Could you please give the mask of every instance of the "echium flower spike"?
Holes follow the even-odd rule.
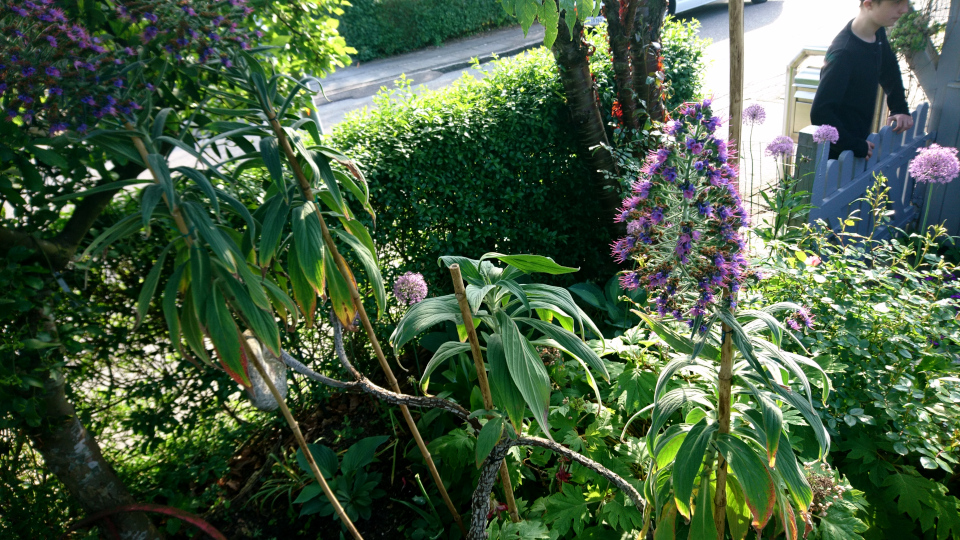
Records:
[[[648,154],[640,174],[615,219],[626,224],[627,235],[611,245],[611,252],[618,263],[633,261],[632,269],[621,274],[620,283],[626,289],[646,288],[661,316],[671,315],[691,323],[699,315],[706,313],[709,307],[732,297],[724,291],[736,292],[747,275],[746,244],[739,231],[749,222],[737,189],[738,168],[729,161],[735,153],[727,142],[712,135],[721,121],[712,114],[709,101],[684,105],[666,127],[668,138],[664,146]]]

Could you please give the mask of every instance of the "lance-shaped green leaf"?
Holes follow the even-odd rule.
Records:
[[[448,321],[458,324],[462,324],[458,301],[454,295],[447,295],[442,297],[428,298],[410,307],[391,335],[390,342],[394,348],[399,348],[424,331],[437,324]]]
[[[691,504],[694,486],[705,457],[707,448],[711,438],[718,429],[719,425],[704,418],[692,427],[680,446],[675,458],[673,474],[674,495],[678,511],[688,520],[691,516]],[[697,512],[701,512],[698,507]]]
[[[476,447],[476,462],[477,468],[480,468],[487,457],[499,441],[502,435],[503,429],[503,419],[499,416],[489,420],[481,429],[478,435]]]
[[[321,152],[311,151],[310,154],[312,160],[315,164],[319,173],[320,177],[323,181],[327,191],[329,192],[336,207],[330,209],[347,216],[350,210],[347,208],[330,164],[329,158]]]
[[[214,187],[205,174],[193,168],[180,166],[173,169],[193,181],[209,199],[213,208],[215,215],[219,216],[220,212],[219,201]]]
[[[362,180],[362,176],[358,179],[352,175],[344,173],[340,171],[334,170],[333,173],[335,178],[349,190],[360,203],[363,208],[371,217],[375,224],[375,212],[369,200],[369,188],[367,187],[366,182]]]
[[[177,201],[172,178],[168,167],[166,161],[163,156],[156,154],[149,154],[147,157],[148,165],[156,176],[156,180],[162,187],[167,198],[167,203],[172,208],[177,206]]]
[[[766,465],[757,453],[744,442],[732,436],[721,434],[715,442],[718,449],[722,453],[740,484],[748,506],[754,519],[753,526],[758,529],[763,529],[775,511],[776,489],[773,478]]]
[[[749,380],[741,378],[740,381],[747,385],[758,403],[762,418],[760,423],[757,427],[761,430],[764,435],[769,467],[773,468],[776,464],[777,450],[779,444],[783,421],[782,412],[776,404],[754,386]]]
[[[672,378],[679,370],[696,364],[696,360],[691,359],[688,357],[676,357],[663,367],[654,388],[654,400],[659,400],[666,388]]]
[[[531,310],[530,303],[525,291],[521,288],[519,284],[512,280],[502,279],[497,282],[497,286],[501,287],[507,291],[522,304],[524,314],[529,315]],[[498,291],[498,296],[502,295],[504,291]]]
[[[198,317],[206,312],[206,302],[210,291],[212,287],[211,268],[210,258],[206,251],[199,248],[198,244],[193,244],[190,248],[190,259],[189,261],[191,290],[194,308]]]
[[[120,180],[97,186],[84,191],[74,192],[55,197],[48,199],[52,202],[59,202],[77,199],[105,191],[119,190],[129,186],[147,184],[155,185],[159,188],[160,186],[153,184],[149,179],[133,179],[131,180]]]
[[[507,364],[511,377],[547,438],[552,438],[549,429],[548,419],[551,384],[548,374],[541,359],[533,347],[520,332],[515,322],[503,312],[498,312],[496,316],[504,349]]]
[[[645,313],[637,310],[630,310],[637,315],[665,342],[678,353],[690,355],[694,352],[695,343],[686,337],[679,334],[668,328]],[[702,350],[698,356],[704,357],[718,362],[720,358],[720,351],[714,346],[708,343],[704,343]]]
[[[157,261],[148,274],[145,280],[138,299],[137,308],[137,314],[135,328],[139,326],[155,293],[163,267],[167,253],[175,244],[170,242],[161,252]]]
[[[160,110],[155,116],[151,131],[152,138],[155,139],[163,135],[164,128],[168,117],[171,113],[175,113],[173,109],[168,107]]]
[[[182,332],[187,345],[194,354],[208,365],[212,365],[211,361],[204,345],[204,340],[203,331],[200,324],[197,310],[194,304],[194,296],[191,292],[193,288],[192,283],[183,298],[183,305],[180,315]]]
[[[571,333],[575,333],[574,323],[573,318],[551,309],[535,308],[537,315],[541,320],[549,323],[552,322],[555,317],[560,324],[561,327]],[[534,307],[533,302],[530,307]]]
[[[238,262],[233,249],[222,233],[218,230],[210,219],[205,210],[198,204],[187,200],[182,206],[183,209],[189,218],[193,227],[196,229],[200,236],[209,246],[218,259],[224,263],[231,272],[236,272]]]
[[[186,264],[179,264],[170,277],[164,290],[162,303],[165,319],[170,337],[171,343],[177,353],[183,356],[181,345],[181,326],[176,304],[179,285],[186,267]]]
[[[727,502],[726,509],[727,523],[731,536],[731,540],[744,540],[750,529],[750,511],[743,494],[742,489],[736,478],[728,475],[726,485]]]
[[[540,272],[554,275],[565,274],[579,271],[579,268],[565,267],[558,264],[551,258],[538,255],[520,254],[522,255],[506,255],[494,252],[490,252],[483,255],[480,260],[497,259],[525,273],[533,273]]]
[[[458,264],[463,278],[468,283],[478,286],[486,285],[479,271],[479,261],[459,256],[441,256],[438,260],[438,265],[449,267],[454,264]]]
[[[323,261],[327,290],[334,312],[344,327],[353,327],[354,319],[357,313],[357,308],[351,293],[351,287],[356,287],[356,281],[348,267],[347,271],[348,275],[344,276],[336,264],[333,254],[328,250],[323,250]]]
[[[386,290],[376,257],[360,239],[344,231],[337,229],[331,230],[339,238],[348,244],[353,250],[364,269],[373,292],[381,316],[386,308]]]
[[[312,327],[317,303],[317,293],[306,276],[303,271],[301,262],[299,260],[296,245],[291,245],[288,251],[288,272],[295,300],[304,316],[308,327]],[[322,273],[323,265],[319,264],[316,268]],[[323,282],[322,274],[319,281]]]
[[[591,306],[597,309],[605,309],[606,300],[603,291],[595,284],[591,282],[585,282],[572,285],[567,288]]]
[[[281,289],[278,285],[269,279],[266,279],[263,283],[268,296],[277,313],[282,314],[286,313],[290,315],[291,320],[286,323],[295,328],[299,319],[298,314],[297,307],[292,299],[286,294],[285,290]],[[286,280],[283,280],[284,285]]]
[[[799,509],[806,512],[813,500],[812,490],[787,438],[786,434],[780,433],[780,442],[777,449],[777,462],[776,471],[787,486],[791,496]]]
[[[600,331],[588,317],[583,316],[583,312],[576,304],[570,292],[565,289],[541,284],[524,284],[522,287],[531,301],[541,301],[547,304],[551,304],[557,308],[553,311],[560,311],[574,318],[575,322],[579,325],[582,334],[586,326],[598,336],[602,335]]]
[[[279,330],[272,312],[267,311],[257,306],[244,286],[230,274],[218,271],[218,278],[223,285],[224,291],[235,311],[239,313],[248,326],[265,347],[275,355],[280,357],[280,341]]]
[[[604,379],[609,381],[609,374],[601,358],[585,343],[575,334],[555,325],[536,319],[519,317],[514,320],[532,327],[557,342],[570,354],[586,363],[594,370],[600,374]]]
[[[486,285],[482,286],[468,285],[465,290],[468,302],[471,309],[471,313],[475,315],[481,306],[484,298],[488,292],[496,287],[495,285]]]
[[[245,261],[241,261],[238,266],[239,274],[247,288],[251,298],[256,305],[261,309],[269,311],[271,308],[271,303],[264,289],[263,283],[265,282],[266,278],[254,273]]]
[[[143,222],[143,227],[146,228],[149,224],[157,205],[162,197],[163,191],[161,185],[153,184],[144,188],[141,193],[141,214]]]
[[[674,501],[669,501],[664,507],[654,532],[654,540],[676,540],[676,533],[677,509]]]
[[[442,344],[437,350],[425,368],[421,381],[422,390],[426,393],[429,383],[430,376],[434,370],[438,368],[446,360],[459,354],[467,352],[471,349],[470,343],[462,343],[455,341],[450,341]]]
[[[224,297],[216,285],[211,292],[210,297],[206,304],[204,322],[209,338],[213,344],[218,357],[223,367],[232,378],[245,387],[250,387],[250,382],[246,372],[247,362],[245,356],[241,351],[240,341],[242,337],[230,313]]]
[[[263,137],[259,142],[260,153],[264,163],[273,181],[279,186],[284,186],[283,167],[276,137],[274,136]]]
[[[829,452],[830,442],[830,437],[826,430],[818,414],[805,399],[788,388],[784,388],[779,385],[773,384],[773,390],[792,406],[799,411],[813,431],[819,444],[820,454],[818,457],[822,457]]]
[[[690,519],[690,532],[688,538],[702,540],[717,540],[717,532],[713,513],[714,499],[713,495],[714,491],[710,481],[709,475],[705,475],[701,481],[696,503],[696,509]],[[678,504],[678,512],[680,509]]]
[[[493,401],[497,408],[506,412],[516,432],[520,433],[526,409],[526,404],[522,395],[510,376],[502,341],[499,335],[490,335],[486,341],[490,375],[489,379]]]
[[[307,202],[300,207],[293,210],[292,215],[294,240],[297,250],[298,259],[305,277],[319,294],[323,293],[325,273],[323,267],[325,256],[325,252],[321,225],[316,213],[316,205],[312,202]]]
[[[659,431],[666,423],[669,419],[671,415],[680,410],[683,405],[689,402],[696,402],[711,407],[710,403],[705,397],[705,393],[701,390],[693,388],[678,388],[668,392],[655,402],[651,418],[651,426],[647,436],[647,442],[648,448],[655,448],[657,445],[657,435]]]
[[[107,229],[93,240],[80,257],[80,260],[86,259],[92,253],[107,249],[113,242],[130,235],[138,231],[143,227],[138,214],[132,214],[125,217]]]

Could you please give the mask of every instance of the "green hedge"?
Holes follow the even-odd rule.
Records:
[[[476,258],[488,251],[544,254],[562,264],[583,268],[580,273],[559,277],[566,280],[605,279],[617,270],[609,254],[609,233],[594,225],[599,206],[589,185],[587,165],[578,157],[574,129],[569,120],[554,60],[549,51],[542,48],[499,62],[494,72],[480,81],[465,77],[449,88],[412,95],[403,88],[375,97],[376,108],[348,115],[331,133],[331,144],[356,158],[367,177],[377,215],[374,236],[383,253],[383,271],[388,283],[404,271],[423,272],[432,287],[449,284],[448,274],[437,267],[438,256],[454,254]],[[590,36],[597,50],[590,60],[600,89],[602,111],[608,116],[614,95],[604,34]],[[698,89],[686,86],[683,91],[688,96]]]
[[[516,23],[515,19],[507,15],[498,0],[351,0],[352,6],[344,7],[344,14],[339,17],[340,22],[339,31],[349,45],[357,50],[356,60],[363,61],[439,44],[447,40],[510,24]]]

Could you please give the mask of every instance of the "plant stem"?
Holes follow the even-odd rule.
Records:
[[[345,278],[350,291],[350,295],[382,369],[392,390],[401,394],[399,385],[384,355],[366,312],[356,284],[349,277],[351,273],[335,244],[320,209],[316,205],[316,215],[320,223],[324,244],[333,256],[338,269]],[[448,509],[465,536],[466,531],[461,518],[449,496],[430,453],[423,440],[408,407],[401,405],[400,409],[444,501]],[[269,104],[264,104],[265,111],[280,145],[296,177],[304,200],[314,201],[313,191],[300,165],[285,133]]]
[[[469,338],[473,358],[477,372],[478,382],[482,395],[485,409],[492,410],[494,406],[484,363],[472,317],[471,309],[468,302],[459,265],[455,264],[449,266],[455,293]],[[502,460],[500,468],[500,476],[509,513],[513,522],[519,522],[520,520],[513,492],[512,484],[506,464],[506,460]]]
[[[247,353],[247,357],[253,365],[277,402],[284,417],[291,429],[297,442],[307,461],[313,474],[319,483],[324,493],[341,520],[355,540],[364,540],[353,523],[347,515],[327,483],[317,465],[297,423],[286,404],[284,399],[278,391],[271,378],[265,371],[256,355]]]
[[[174,201],[169,201],[165,191],[161,196],[164,202],[167,206],[179,231],[183,235],[188,246],[192,246],[192,239],[189,232],[189,228],[179,208]],[[142,140],[139,136],[133,135],[131,139],[141,158],[145,167],[149,170],[155,184],[160,184],[159,177],[150,165],[147,158],[148,153]],[[128,123],[125,127],[132,132],[136,133],[135,127]]]
[[[928,183],[927,188],[927,194],[926,201],[924,207],[924,213],[922,221],[920,233],[922,234],[926,234],[926,229],[930,206],[931,205],[932,195],[935,187],[933,183]]]
[[[732,371],[734,353],[732,339],[732,328],[725,323],[722,326],[722,334],[721,357],[719,379],[719,399],[718,408],[719,434],[730,434]],[[718,452],[717,461],[718,466],[717,470],[716,491],[714,501],[714,519],[718,538],[724,538],[725,524],[726,493],[725,489],[727,476],[727,464],[722,453]]]

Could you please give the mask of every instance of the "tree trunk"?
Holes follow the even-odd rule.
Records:
[[[61,372],[56,369],[45,383],[41,399],[45,414],[43,426],[31,431],[30,436],[34,446],[42,455],[47,466],[65,486],[67,490],[81,505],[87,513],[93,513],[136,502],[116,476],[110,465],[104,458],[96,441],[78,420],[74,407],[68,402],[65,392],[65,381]],[[125,513],[109,518],[121,539],[151,540],[162,538],[144,513]]]
[[[664,75],[661,63],[661,32],[667,8],[667,0],[634,0],[642,3],[635,11],[633,42],[630,47],[631,61],[634,67],[633,74],[633,83],[634,91],[652,121],[663,121],[665,117],[665,109],[663,97],[663,87]]]
[[[561,22],[558,29],[558,36],[553,46],[552,51],[556,59],[569,110],[580,148],[590,168],[591,182],[595,189],[604,217],[601,221],[606,224],[605,228],[614,230],[612,219],[620,205],[619,189],[618,182],[612,177],[608,179],[607,174],[614,175],[617,170],[598,105],[599,101],[589,65],[589,45],[583,40],[583,26],[578,22],[574,28],[574,36],[570,35],[567,25]]]
[[[639,130],[639,124],[637,116],[637,98],[633,86],[633,73],[630,50],[637,7],[642,0],[620,0],[604,2],[603,12],[608,24],[608,38],[611,51],[617,94],[617,104],[619,108],[620,120],[623,126],[634,131]]]

